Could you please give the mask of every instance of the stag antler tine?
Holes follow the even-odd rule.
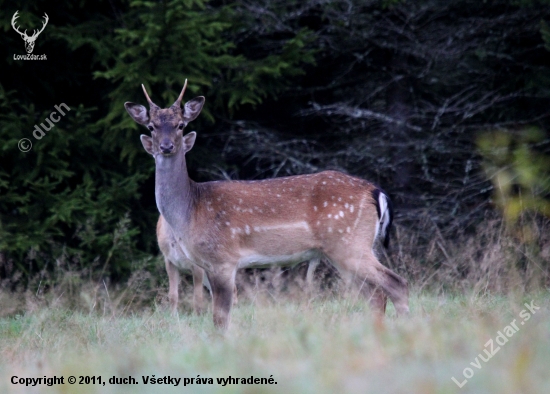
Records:
[[[150,107],[159,107],[154,103],[153,103],[148,94],[144,85],[142,83],[142,87],[145,95]]]
[[[186,79],[182,90],[178,98],[174,103],[172,106],[176,106],[179,107],[183,98],[187,85],[187,79]]]

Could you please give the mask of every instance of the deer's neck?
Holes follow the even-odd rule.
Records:
[[[185,231],[188,229],[194,202],[193,186],[194,184],[189,178],[186,165],[185,154],[180,152],[175,155],[170,157],[166,157],[159,155],[155,157],[156,164],[155,187],[156,204],[160,212],[172,228],[177,231]]]

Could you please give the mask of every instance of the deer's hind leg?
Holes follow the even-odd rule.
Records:
[[[382,314],[385,314],[386,300],[386,294],[393,303],[398,315],[406,315],[409,313],[408,296],[408,285],[406,280],[380,263],[374,253],[365,253],[365,258],[361,260],[357,267],[357,275],[356,280],[362,283],[368,283],[372,287],[368,291],[370,298],[371,305]]]
[[[389,297],[396,309],[398,315],[406,315],[409,313],[408,298],[408,285],[406,280],[380,263],[372,251],[368,251],[359,256],[339,260],[331,258],[337,269],[341,272],[343,277],[352,278],[354,282],[360,286],[361,292],[369,300],[374,312],[380,315],[385,315],[387,297]]]
[[[385,316],[386,309],[387,303],[387,296],[381,288],[373,285],[365,281],[360,281],[359,278],[356,278],[357,285],[359,285],[360,293],[368,300],[372,310],[379,317]]]

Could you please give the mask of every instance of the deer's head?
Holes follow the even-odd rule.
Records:
[[[192,148],[196,137],[196,133],[192,132],[184,136],[183,131],[187,124],[196,118],[200,113],[205,102],[205,98],[201,96],[195,98],[187,102],[182,108],[181,103],[187,84],[187,79],[177,100],[168,108],[162,109],[152,102],[144,86],[142,85],[143,90],[149,105],[149,112],[144,106],[130,102],[125,102],[125,107],[130,116],[139,124],[146,126],[151,131],[151,136],[143,135],[140,136],[144,149],[150,154],[156,157],[160,155],[163,157],[176,155],[181,150],[185,153]]]
[[[40,30],[34,30],[33,35],[29,37],[26,33],[26,29],[23,33],[19,30],[16,24],[16,21],[19,16],[17,10],[13,15],[11,23],[13,28],[16,32],[20,34],[24,41],[25,45],[26,52],[30,54],[32,53],[35,45],[35,42],[37,38],[47,25],[49,19],[46,13],[45,13],[43,25]]]

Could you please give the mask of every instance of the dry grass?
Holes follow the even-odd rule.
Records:
[[[61,307],[42,308],[25,314],[0,319],[0,391],[4,393],[19,392],[174,392],[184,389],[142,384],[141,376],[204,377],[215,379],[213,385],[192,385],[185,388],[192,392],[280,392],[321,393],[341,392],[354,393],[378,392],[391,393],[535,393],[550,392],[550,382],[547,378],[547,361],[550,356],[550,293],[538,293],[532,297],[492,297],[413,294],[411,318],[395,319],[392,310],[384,325],[374,324],[364,302],[339,297],[317,301],[285,299],[241,303],[235,308],[231,328],[225,337],[214,331],[210,315],[199,317],[182,313],[177,319],[161,309],[129,314],[123,310],[83,313]],[[44,376],[99,376],[103,378],[133,376],[141,383],[135,386],[115,385],[98,386],[88,385],[38,386],[33,389],[11,385],[11,376],[39,377]],[[483,350],[485,343],[508,325],[533,298],[540,308],[501,349],[498,353],[478,370],[470,365]],[[216,384],[216,378],[230,376],[237,377],[273,377],[278,385],[235,385],[226,387]],[[463,381],[462,372],[468,366],[475,371],[474,377],[460,390],[450,377]]]
[[[383,263],[407,279],[418,292],[428,291],[433,294],[460,293],[503,295],[510,293],[527,293],[550,287],[550,221],[533,218],[527,218],[513,227],[506,225],[501,219],[490,217],[476,228],[459,232],[445,233],[435,226],[428,216],[418,218],[416,232],[397,225],[393,233],[392,245],[389,251],[379,248],[378,255]],[[59,260],[53,271],[39,273],[25,287],[21,287],[17,276],[0,279],[0,317],[37,310],[47,307],[64,307],[86,313],[92,311],[104,313],[108,311],[139,312],[166,304],[168,283],[163,261],[159,257],[132,262],[133,274],[126,282],[111,283],[101,275],[90,272],[76,271],[72,262],[64,259]],[[300,300],[304,298],[319,300],[335,297],[343,293],[336,269],[324,262],[315,272],[315,285],[308,290],[305,280],[307,262],[293,268],[278,268],[259,270],[241,270],[237,275],[239,299],[253,302],[264,298],[276,302],[280,298]],[[191,290],[192,278],[188,275],[182,279],[182,310],[187,312],[192,310]]]
[[[398,226],[390,255],[380,252],[383,261],[411,281],[411,318],[396,319],[391,305],[384,325],[373,323],[366,302],[350,295],[344,296],[332,269],[326,265],[317,270],[315,288],[307,290],[304,281],[306,266],[302,265],[291,270],[242,271],[238,275],[239,303],[233,311],[232,326],[226,336],[219,335],[213,327],[210,315],[192,316],[190,277],[183,279],[180,317],[167,315],[167,279],[160,259],[135,262],[136,270],[126,283],[112,284],[69,269],[53,273],[59,280],[53,281],[44,274],[25,289],[10,289],[9,281],[0,282],[0,392],[162,392],[187,390],[193,392],[276,392],[325,393],[338,392],[361,393],[535,393],[550,392],[550,382],[547,378],[547,361],[550,357],[550,299],[549,286],[550,234],[547,224],[533,222],[513,229],[507,228],[498,220],[488,221],[474,232],[451,238],[440,232],[427,221],[419,221],[420,232],[411,233]],[[24,387],[10,384],[11,376],[40,377],[46,375],[71,376],[134,377],[140,385],[76,385]],[[510,339],[487,363],[481,361],[479,369],[473,365],[487,342],[508,326],[533,299],[540,308]],[[142,385],[141,376],[154,375],[158,376],[214,378],[214,384],[177,387]],[[222,387],[215,379],[230,376],[237,377],[274,377],[278,385],[251,386],[237,385]],[[460,390],[450,377],[463,381],[464,368],[471,368],[475,375]]]
[[[513,226],[505,223],[501,218],[489,217],[475,228],[444,233],[426,217],[419,218],[417,231],[412,232],[397,226],[394,248],[384,262],[402,274],[421,289],[429,289],[436,292],[447,291],[456,291],[460,292],[473,291],[479,294],[506,294],[511,291],[520,291],[527,292],[550,286],[550,221],[546,219],[525,217],[518,223]]]

